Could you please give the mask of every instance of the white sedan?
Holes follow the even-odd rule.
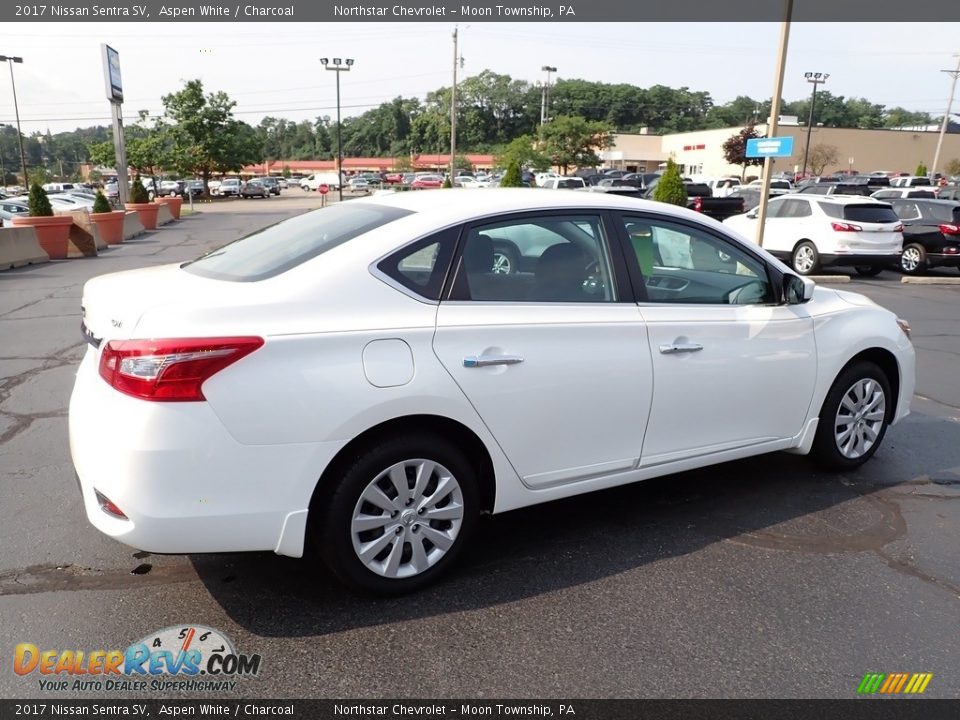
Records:
[[[70,444],[88,518],[101,531],[136,548],[163,553],[271,550],[297,558],[312,546],[345,583],[386,595],[420,588],[449,567],[468,540],[479,516],[781,449],[813,456],[828,467],[850,470],[877,452],[888,426],[907,416],[914,385],[914,354],[907,324],[861,295],[817,286],[720,224],[682,207],[597,194],[502,189],[480,193],[397,193],[338,204],[278,223],[190,262],[92,278],[83,289],[83,327],[88,343],[70,403]],[[514,261],[509,272],[494,272],[496,248],[509,248]]]

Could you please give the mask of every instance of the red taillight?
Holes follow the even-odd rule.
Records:
[[[960,235],[960,226],[953,224],[948,224],[940,224],[939,228],[941,232],[946,235]]]
[[[216,373],[256,350],[265,343],[260,337],[224,337],[220,338],[195,338],[111,341],[102,350],[98,372],[114,388],[134,397],[157,401],[205,401],[201,388],[204,382]]]
[[[698,212],[702,212],[702,198],[697,196],[694,200],[694,204],[693,209]]]
[[[832,222],[831,225],[834,230],[840,232],[859,232],[863,230],[860,226],[848,223],[840,222]]]
[[[123,512],[116,504],[99,491],[95,490],[95,496],[100,507],[104,512],[119,519],[128,520],[127,516]]]

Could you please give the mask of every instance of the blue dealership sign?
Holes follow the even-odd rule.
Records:
[[[762,138],[748,139],[746,147],[746,157],[790,157],[793,153],[793,137],[787,136],[785,137]]]

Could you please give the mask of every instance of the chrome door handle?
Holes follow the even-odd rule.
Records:
[[[522,363],[524,359],[520,356],[504,355],[484,355],[480,356],[468,356],[463,359],[463,366],[467,368],[484,367],[498,365],[510,365]]]
[[[666,354],[689,353],[701,351],[704,347],[702,345],[695,343],[675,343],[671,344],[662,344],[658,347],[661,354]]]

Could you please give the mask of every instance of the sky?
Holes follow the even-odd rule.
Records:
[[[353,70],[341,75],[341,102],[343,117],[359,114],[397,96],[424,98],[429,91],[452,83],[453,23],[21,23],[0,29],[0,54],[22,56],[25,63],[13,66],[23,132],[57,132],[109,122],[109,104],[105,97],[100,42],[119,50],[125,95],[124,122],[133,123],[139,110],[162,114],[161,96],[181,88],[184,81],[200,78],[208,91],[224,90],[236,103],[235,116],[255,126],[266,115],[298,121],[336,113],[335,77],[318,62],[320,57],[354,58]],[[488,70],[533,82],[544,81],[543,64],[558,67],[557,77],[648,86],[659,84],[709,92],[718,105],[744,94],[757,99],[772,96],[780,23],[686,23],[475,23],[459,25],[460,54],[464,59],[460,79]],[[950,76],[939,71],[955,68],[960,47],[960,23],[795,23],[791,26],[784,90],[787,101],[810,95],[804,72],[830,73],[825,89],[836,95],[864,97],[872,102],[943,115],[950,90]],[[14,123],[13,98],[8,78],[0,75],[0,123]]]

